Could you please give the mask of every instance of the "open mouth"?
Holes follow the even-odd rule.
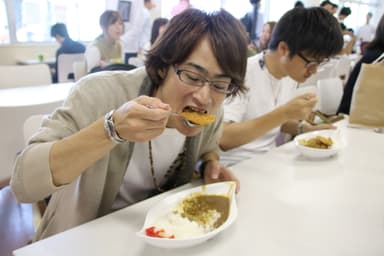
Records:
[[[215,120],[215,115],[207,114],[207,111],[203,109],[196,108],[189,106],[187,106],[183,111],[181,114],[185,119],[194,124],[199,125],[207,125],[213,123]]]

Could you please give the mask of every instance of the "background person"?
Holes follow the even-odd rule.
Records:
[[[55,69],[52,74],[52,79],[54,83],[56,83],[58,78],[57,76],[57,72],[58,68],[57,69],[58,61],[58,56],[62,54],[71,54],[84,53],[85,51],[85,46],[82,44],[71,39],[69,35],[65,24],[61,23],[55,23],[51,28],[51,37],[55,38],[56,42],[57,42],[61,45],[60,46],[57,50],[55,55],[56,59],[55,64]]]
[[[314,130],[334,128],[327,124],[314,126],[309,124],[302,123],[301,120],[305,120],[311,112],[317,101],[316,95],[309,93],[295,97],[297,84],[303,82],[316,72],[318,67],[341,50],[343,43],[341,31],[337,20],[327,11],[319,6],[314,8],[294,8],[283,15],[274,28],[268,50],[255,56],[248,58],[246,78],[246,85],[249,89],[244,96],[235,98],[226,102],[224,106],[224,125],[223,134],[219,144],[223,151],[221,160],[224,165],[231,165],[251,157],[255,154],[266,152],[276,146],[276,139],[280,131],[293,135]]]
[[[261,52],[267,49],[268,47],[269,42],[271,38],[272,33],[275,25],[276,25],[276,22],[272,21],[268,22],[263,25],[263,30],[262,30],[258,44],[256,47],[257,52]]]
[[[125,64],[130,64],[129,59],[133,57],[137,57],[143,54],[145,50],[149,49],[150,45],[150,36],[152,24],[152,20],[150,10],[156,7],[155,3],[150,0],[134,0],[132,3],[131,15],[131,19],[126,25],[126,29],[122,37],[122,41],[123,43],[125,56],[124,61]]]
[[[151,35],[150,42],[152,46],[157,39],[159,37],[162,35],[169,21],[167,18],[158,18],[154,20],[151,31]]]
[[[102,68],[108,65],[115,63],[123,63],[123,49],[120,38],[123,32],[124,28],[123,22],[119,12],[111,10],[107,10],[100,16],[99,23],[102,30],[102,34],[95,39],[87,48],[85,53],[87,68],[88,72],[90,72],[95,68]]]
[[[372,17],[372,13],[370,12],[368,12],[366,16],[366,20],[364,25],[358,28],[357,35],[359,42],[360,40],[360,51],[363,56],[365,52],[365,47],[371,42],[374,37],[376,29],[371,23],[370,25],[370,21]]]
[[[200,172],[207,183],[229,180],[237,180],[230,170],[220,165],[217,142],[221,134],[222,118],[222,103],[226,97],[235,95],[245,90],[243,83],[246,69],[246,37],[240,23],[230,14],[224,10],[210,14],[191,8],[172,19],[162,38],[148,53],[146,66],[129,71],[102,72],[90,75],[76,84],[64,104],[43,122],[43,128],[38,131],[17,159],[10,185],[18,199],[23,202],[33,202],[52,195],[34,240],[44,238],[99,217],[190,181],[195,170],[197,161],[202,161]],[[216,120],[209,125],[194,127],[187,126],[183,117],[170,112],[180,113],[185,110],[202,112],[216,115]]]

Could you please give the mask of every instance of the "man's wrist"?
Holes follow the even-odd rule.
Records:
[[[127,142],[127,140],[119,136],[118,132],[116,131],[115,124],[113,118],[113,114],[115,110],[112,110],[105,115],[104,120],[104,129],[107,136],[110,140],[117,144],[119,144]]]

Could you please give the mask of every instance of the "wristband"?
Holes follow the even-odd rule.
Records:
[[[204,177],[205,168],[209,161],[214,161],[212,160],[199,160],[196,164],[196,169],[199,174],[201,178],[205,178]]]
[[[116,130],[113,118],[113,114],[115,110],[112,110],[105,115],[104,120],[104,129],[107,136],[110,140],[117,144],[119,144],[127,142],[127,140],[119,136],[118,132]]]

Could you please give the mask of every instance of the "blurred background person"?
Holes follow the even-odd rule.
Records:
[[[102,30],[102,34],[95,39],[87,48],[85,54],[88,72],[95,68],[102,68],[110,64],[115,63],[123,63],[123,49],[120,38],[123,32],[124,28],[123,20],[118,11],[106,10],[100,17],[99,23]]]
[[[333,7],[331,2],[327,0],[324,1],[323,0],[320,4],[320,8],[321,7],[325,9],[331,13],[332,13],[332,7]]]
[[[154,20],[151,31],[150,46],[151,48],[154,43],[163,33],[169,21],[168,19],[164,18],[158,18]],[[136,56],[138,57],[130,57],[129,60],[129,64],[138,67],[143,66],[145,61],[145,54],[140,54]]]
[[[150,42],[152,46],[157,39],[159,37],[162,35],[169,21],[167,18],[158,18],[154,20],[151,31],[151,37]]]
[[[338,7],[338,5],[334,3],[330,3],[332,4],[331,13],[332,15],[333,13],[333,15],[337,13]]]
[[[382,15],[377,27],[374,38],[366,47],[365,53],[353,69],[349,78],[345,86],[343,96],[337,113],[341,113],[350,114],[350,108],[354,87],[360,71],[362,63],[371,63],[375,60],[382,54],[384,53],[384,15]]]
[[[246,31],[248,34],[251,43],[252,43],[257,46],[259,39],[259,37],[261,33],[264,22],[263,14],[259,12],[260,6],[260,0],[249,0],[252,5],[252,11],[249,12],[243,16],[240,20],[244,26]]]
[[[294,8],[304,8],[305,7],[302,1],[296,1],[294,5]]]
[[[157,5],[151,0],[132,0],[131,15],[131,20],[125,24],[126,29],[122,37],[122,41],[123,43],[125,56],[124,61],[125,65],[130,63],[129,59],[133,57],[138,57],[138,55],[143,54],[145,50],[148,50],[150,45],[150,36],[152,24],[152,18],[150,12]]]
[[[57,50],[55,55],[56,57],[55,66],[55,70],[52,71],[52,79],[55,84],[57,81],[57,66],[58,56],[62,54],[71,54],[84,53],[85,51],[85,46],[82,44],[71,39],[68,33],[66,25],[62,23],[55,23],[51,28],[51,32],[50,30],[51,37],[55,38],[56,42],[57,42],[61,45],[60,46]]]
[[[362,55],[365,53],[365,47],[371,42],[375,35],[375,31],[376,29],[374,25],[370,24],[370,21],[372,17],[373,16],[371,12],[368,12],[366,16],[366,20],[364,25],[359,28],[357,32],[358,39],[360,42],[360,51]]]
[[[257,52],[261,52],[267,49],[268,47],[269,42],[271,38],[272,33],[275,25],[276,25],[276,22],[272,21],[271,21],[264,24],[263,27],[258,44],[256,47],[257,48]]]
[[[171,13],[172,17],[180,13],[189,8],[192,8],[192,5],[191,5],[189,0],[180,0],[178,4],[172,8],[172,9]]]
[[[344,36],[344,46],[342,50],[341,54],[347,54],[347,55],[351,54],[354,50],[354,46],[358,38],[354,33],[354,32],[351,28],[347,28],[347,27],[344,23],[344,21],[347,17],[351,15],[351,9],[348,7],[342,7],[339,12],[338,16],[338,20],[342,31]]]

